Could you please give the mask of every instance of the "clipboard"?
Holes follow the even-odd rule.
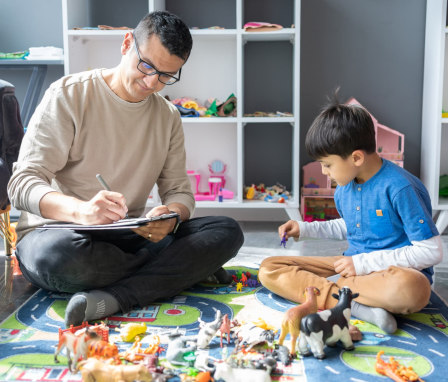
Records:
[[[165,214],[157,216],[146,218],[133,218],[123,219],[113,223],[107,224],[91,225],[87,225],[67,223],[62,223],[46,224],[35,229],[61,229],[84,230],[109,230],[124,229],[137,228],[145,225],[151,222],[175,218],[180,214],[172,212],[174,213]]]

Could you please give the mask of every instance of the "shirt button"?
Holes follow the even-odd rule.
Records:
[[[360,227],[360,223],[358,223],[356,225],[358,229]]]
[[[361,187],[358,187],[358,191],[361,191]]]
[[[360,210],[360,206],[357,206],[356,209],[358,212]]]
[[[425,220],[421,219],[420,218],[419,223],[423,224],[425,222],[423,221]]]

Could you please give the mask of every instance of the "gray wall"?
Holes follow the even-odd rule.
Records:
[[[344,100],[354,95],[380,122],[405,134],[405,168],[419,176],[424,40],[426,0],[302,0],[301,47],[301,137],[302,147],[306,131],[328,96],[337,86],[341,87],[341,97]],[[10,52],[24,50],[32,46],[53,45],[63,47],[61,9],[61,0],[0,0],[0,52]],[[23,102],[30,73],[26,71],[8,71],[0,69],[0,77],[14,84],[19,101]],[[254,19],[260,11],[259,0],[248,2],[244,10],[244,18]],[[50,68],[43,88],[64,74],[61,66]],[[266,67],[255,64],[250,66],[252,77],[264,78]],[[112,25],[115,19],[109,15],[117,7],[104,7],[106,17],[94,21]],[[245,168],[246,174],[258,174],[259,161],[246,161]],[[264,168],[264,177],[272,178],[272,182],[265,179],[266,184],[274,183],[279,169]],[[247,145],[246,158],[259,157],[263,154]],[[261,147],[271,147],[272,136],[267,134],[265,138],[259,136]],[[274,19],[267,21],[288,24],[290,15],[284,20],[271,9]],[[289,91],[284,91],[285,99],[277,101],[286,106],[290,104]],[[310,160],[302,148],[300,155],[302,165]],[[256,44],[246,46],[255,61],[258,56],[253,50]],[[284,51],[287,57],[291,54],[289,48],[278,46],[279,52]],[[133,0],[139,9],[147,1]],[[255,107],[249,103],[245,107],[247,112],[254,111]],[[275,159],[276,154],[270,150],[265,155]],[[169,0],[166,5],[176,7],[176,1]],[[290,153],[280,152],[281,156],[289,157]],[[225,23],[232,27],[227,16]],[[290,133],[285,131],[286,142]],[[219,7],[220,1],[213,1]]]
[[[302,4],[301,77],[301,142],[304,142],[306,131],[326,100],[326,95],[331,94],[337,86],[341,86],[341,97],[344,101],[353,95],[362,104],[382,123],[405,134],[405,156],[404,167],[418,177],[420,170],[421,115],[422,101],[426,0],[303,0]],[[310,161],[303,149],[301,155],[301,164]]]

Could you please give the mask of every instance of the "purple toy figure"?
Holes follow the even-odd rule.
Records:
[[[287,243],[286,236],[286,232],[284,232],[284,233],[281,240],[280,245],[281,246],[283,245],[284,248],[286,248],[286,241]]]

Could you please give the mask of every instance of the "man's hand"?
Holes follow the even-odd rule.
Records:
[[[126,205],[126,201],[123,195],[119,193],[111,191],[106,191],[102,190],[95,195],[92,199],[86,202],[80,202],[76,215],[77,224],[109,224],[124,218],[129,210]]]
[[[105,190],[98,192],[90,201],[83,201],[71,196],[68,196],[58,192],[49,192],[42,197],[39,204],[41,215],[45,218],[86,225],[103,224],[109,224],[125,217],[128,211],[125,198],[122,194],[115,192]]]
[[[159,220],[151,222],[144,226],[137,228],[133,229],[133,231],[150,241],[154,242],[158,242],[164,238],[173,231],[176,223],[176,218],[171,219]],[[164,214],[168,214],[172,212],[166,205],[161,205],[154,208],[147,213],[145,217],[150,217],[159,216]]]
[[[298,239],[300,235],[300,231],[298,222],[294,220],[289,220],[289,221],[285,223],[278,228],[278,232],[280,239],[285,239],[286,241],[291,237]]]
[[[351,256],[344,256],[336,261],[334,264],[335,271],[343,277],[347,277],[356,276],[356,271],[354,265],[353,260]]]

